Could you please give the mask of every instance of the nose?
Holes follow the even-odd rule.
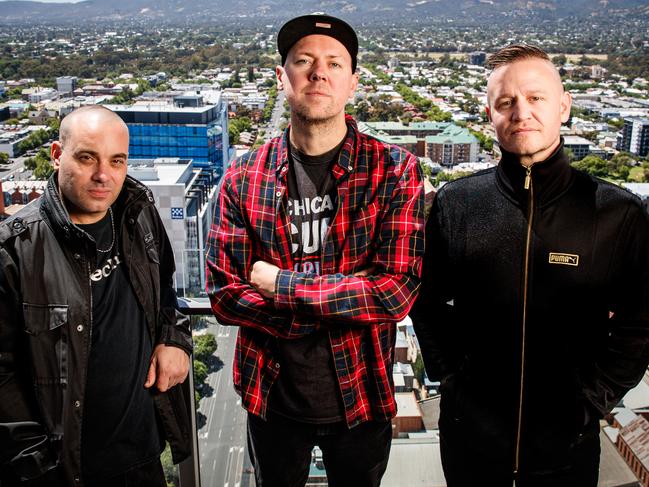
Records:
[[[518,100],[514,105],[514,110],[513,108],[512,116],[514,120],[526,120],[531,118],[531,108],[529,103],[525,100]]]
[[[109,178],[108,172],[110,168],[110,163],[102,161],[99,161],[96,166],[96,170],[93,174],[93,180],[103,183],[108,182]]]
[[[319,60],[313,62],[311,73],[310,71],[309,76],[310,81],[322,81],[326,80],[326,74],[325,67],[323,62]]]

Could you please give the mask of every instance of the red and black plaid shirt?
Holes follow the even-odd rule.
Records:
[[[303,337],[324,326],[328,331],[348,427],[368,420],[387,420],[396,414],[392,377],[396,322],[407,316],[418,290],[424,246],[424,193],[421,172],[415,157],[400,147],[386,144],[359,132],[352,118],[345,120],[350,129],[337,161],[332,167],[337,193],[337,209],[321,251],[321,276],[293,271],[290,224],[287,208],[288,131],[254,151],[235,160],[224,175],[209,239],[207,263],[208,276],[207,289],[215,316],[223,324],[240,326],[234,360],[234,383],[248,412],[265,417],[269,390],[281,371],[276,358],[276,337],[287,339]],[[255,260],[264,260],[279,267],[274,301],[266,299],[248,283],[249,270]],[[369,277],[355,277],[354,273],[369,267],[375,268]]]

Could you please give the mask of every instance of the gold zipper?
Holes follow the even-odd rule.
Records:
[[[525,255],[524,288],[523,313],[521,347],[521,356],[519,400],[518,417],[514,473],[515,479],[519,472],[520,460],[520,445],[521,437],[524,378],[525,356],[526,328],[528,291],[529,273],[529,266],[531,242],[532,228],[534,212],[534,195],[531,174],[532,164],[526,168],[526,174],[524,184],[524,189],[529,190],[528,207],[528,220]]]

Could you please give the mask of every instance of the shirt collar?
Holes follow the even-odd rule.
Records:
[[[349,115],[345,115],[345,121],[348,128],[347,134],[342,146],[336,163],[332,165],[332,171],[335,178],[338,179],[354,171],[356,163],[358,139],[359,139],[358,128],[355,120]],[[289,161],[290,124],[284,131],[281,137],[278,151],[275,172],[278,174],[286,173]]]

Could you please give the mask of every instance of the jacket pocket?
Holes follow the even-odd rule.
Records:
[[[30,357],[36,396],[44,418],[45,424],[49,432],[62,435],[64,397],[68,378],[68,305],[46,304],[42,305],[23,303],[24,330],[29,336]]]
[[[53,381],[62,382],[67,380],[68,357],[67,350],[67,328],[68,316],[68,306],[55,304],[38,305],[23,303],[24,326],[26,333],[30,335],[30,341],[31,355],[36,381],[48,383]]]

